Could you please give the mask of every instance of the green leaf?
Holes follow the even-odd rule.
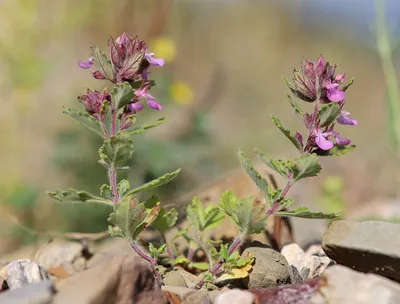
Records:
[[[50,198],[51,198],[56,201],[64,203],[69,203],[71,204],[76,203],[93,203],[109,205],[113,206],[113,202],[109,200],[99,197],[93,195],[89,193],[84,191],[80,191],[73,189],[70,189],[66,190],[57,190],[53,192],[47,192]]]
[[[293,171],[293,181],[297,181],[303,178],[317,176],[317,175],[321,170],[321,166],[318,161],[318,158],[316,154],[304,154],[299,157],[294,159],[293,162],[292,173]]]
[[[159,211],[159,204],[150,209],[146,209],[145,203],[138,203],[135,199],[128,197],[119,202],[115,207],[115,211],[109,215],[108,221],[112,224],[116,225],[120,229],[120,233],[117,235],[127,238],[132,241],[148,226],[155,220]]]
[[[175,225],[176,222],[178,218],[178,212],[173,208],[167,211],[163,208],[161,208],[159,212],[157,217],[152,224],[152,227],[159,231],[159,232],[163,234],[170,228]]]
[[[225,261],[229,259],[228,246],[228,244],[225,244],[221,246],[220,250],[219,254],[220,253],[222,259],[226,260]]]
[[[67,108],[63,108],[63,113],[67,114],[81,123],[89,129],[100,136],[100,137],[105,138],[105,137],[101,128],[98,121],[90,115],[88,113],[79,111],[79,110]]]
[[[190,263],[190,262],[186,257],[182,256],[177,256],[179,257],[176,257],[174,261],[170,261],[172,262],[172,265],[182,264],[186,265]],[[207,265],[207,270],[208,268],[208,263]]]
[[[111,92],[112,99],[112,103],[114,104],[117,109],[119,109],[131,102],[134,93],[132,88],[128,82],[125,82],[121,84],[116,84],[116,85]]]
[[[180,172],[182,170],[180,169],[177,170],[171,173],[168,173],[157,179],[151,181],[128,192],[125,196],[132,195],[140,192],[149,190],[158,187],[167,183],[174,179]]]
[[[323,107],[318,111],[317,116],[320,122],[320,126],[322,127],[326,127],[333,123],[340,115],[341,110],[340,109],[339,105],[336,103],[331,103]]]
[[[128,180],[124,179],[122,179],[117,185],[118,198],[119,197],[123,197],[130,189],[130,184]]]
[[[261,161],[262,161],[272,169],[276,171],[277,173],[286,178],[288,177],[289,170],[286,165],[282,160],[275,160],[270,158],[270,157],[260,150],[256,148],[255,147],[255,152],[258,156]]]
[[[114,78],[114,76],[111,63],[107,58],[107,56],[103,53],[102,52],[99,47],[92,47],[91,49],[91,53],[93,57],[94,61],[94,63],[100,73],[108,79],[112,81]]]
[[[265,228],[267,218],[265,205],[259,201],[249,198],[238,200],[234,194],[230,191],[228,191],[223,193],[220,199],[220,202],[218,206],[223,213],[237,226],[242,236],[246,236],[252,234],[256,234],[262,232]]]
[[[302,120],[303,120],[303,117],[304,113],[303,112],[298,105],[298,104],[293,101],[290,95],[288,95],[288,99],[291,106],[294,111],[295,114]]]
[[[263,178],[260,174],[253,166],[250,160],[246,158],[246,157],[243,152],[244,151],[238,150],[237,155],[240,162],[242,166],[248,175],[253,181],[259,189],[264,195],[269,197],[268,184],[265,178]]]
[[[356,146],[355,145],[337,146],[336,145],[328,151],[318,150],[318,155],[321,156],[339,156],[344,155],[354,150]]]
[[[294,135],[287,129],[283,126],[280,120],[276,117],[272,115],[272,120],[274,123],[281,131],[293,144],[300,152],[302,152],[302,148],[301,146]]]
[[[345,86],[341,89],[344,93],[355,81],[355,78],[351,78],[348,82],[346,86]]]
[[[112,190],[110,186],[106,184],[103,184],[100,189],[100,195],[105,198],[112,200],[113,195],[112,194]]]
[[[157,248],[151,243],[149,243],[149,250],[151,257],[153,257],[156,261],[159,257],[159,256],[163,254],[166,248],[167,244],[164,244]]]
[[[313,212],[308,209],[309,208],[303,207],[299,207],[294,210],[290,211],[283,211],[275,212],[274,215],[278,216],[297,217],[301,218],[318,219],[333,219],[341,216],[343,212],[333,213]]]
[[[218,226],[224,217],[220,212],[218,208],[211,204],[206,207],[203,205],[198,197],[194,197],[192,201],[186,208],[187,218],[192,225],[195,226],[198,231],[204,231]]]
[[[202,271],[205,271],[209,269],[209,264],[204,262],[193,262],[189,264],[189,268],[190,267],[196,268]]]
[[[105,166],[112,166],[116,169],[124,166],[128,160],[132,157],[134,149],[133,140],[130,139],[124,136],[112,136],[109,140],[105,140],[102,146],[99,150],[100,160],[99,162]]]
[[[162,118],[161,118],[154,122],[150,124],[146,124],[139,127],[133,129],[127,132],[127,133],[129,136],[138,134],[146,130],[157,126],[165,122],[166,121],[166,117]]]
[[[157,253],[157,250],[152,243],[149,243],[149,251],[152,257],[154,257],[154,254]]]

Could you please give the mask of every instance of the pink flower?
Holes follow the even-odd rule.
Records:
[[[105,114],[106,113],[102,113],[102,106],[104,101],[111,101],[111,96],[104,90],[103,94],[96,90],[92,91],[89,89],[87,89],[87,93],[82,95],[78,97],[79,101],[84,105],[88,113],[93,116],[101,115],[101,116]]]
[[[139,98],[143,98],[147,100],[147,103],[148,107],[149,107],[156,110],[162,110],[162,107],[155,99],[151,94],[147,93],[149,86],[147,83],[142,89],[137,89],[135,92],[135,96]]]
[[[88,69],[93,65],[94,59],[95,58],[91,57],[86,61],[82,62],[83,61],[78,61],[78,65],[82,68],[84,69]]]
[[[358,121],[353,119],[347,115],[352,114],[349,112],[341,111],[341,113],[339,117],[338,116],[337,121],[339,124],[346,125],[354,125],[354,126],[358,125]]]
[[[332,142],[327,139],[328,137],[332,135],[332,132],[323,132],[319,129],[318,128],[315,132],[315,141],[318,147],[323,150],[330,150],[334,145]]]
[[[154,58],[155,53],[146,53],[145,56],[146,60],[148,61],[150,65],[155,66],[160,66],[160,67],[164,65],[164,59],[162,58]]]
[[[331,83],[326,85],[326,94],[329,100],[333,102],[338,102],[343,100],[344,98],[344,92],[338,89],[339,84],[335,83]]]

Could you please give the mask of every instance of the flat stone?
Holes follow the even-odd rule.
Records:
[[[358,272],[344,266],[338,265],[328,268],[323,274],[321,278],[324,282],[319,288],[317,292],[313,295],[308,303],[311,304],[349,303],[354,304],[393,304],[400,303],[400,284],[394,282],[384,277],[373,274],[366,274]]]
[[[182,274],[177,270],[179,269],[173,269],[171,270],[166,272],[163,279],[163,283],[166,285],[174,286],[187,287],[187,285],[185,279],[184,279]]]
[[[190,293],[186,294],[183,298],[183,303],[198,304],[206,304],[210,303],[210,299],[208,293],[208,291],[204,290],[197,290],[197,291]]]
[[[327,256],[334,260],[338,263],[363,272],[376,273],[400,281],[400,224],[395,224],[384,222],[375,221],[355,222],[341,220],[332,222],[323,239],[322,249],[326,252]]]
[[[270,248],[250,247],[245,249],[242,255],[246,255],[248,253],[252,253],[255,258],[255,262],[249,275],[249,277],[243,279],[244,284],[249,288],[264,288],[273,287],[278,285],[290,283],[289,268],[288,263],[283,255],[276,251]]]
[[[45,269],[44,269],[36,263],[30,260],[26,259],[20,259],[22,260],[17,260],[10,263],[5,267],[5,278],[8,286],[11,290],[19,288],[26,284],[30,284],[37,283],[44,280],[49,279],[49,277]]]
[[[55,268],[62,266],[66,269],[72,274],[76,272],[83,271],[86,267],[86,259],[83,255],[83,247],[81,243],[77,242],[69,242],[58,240],[56,240],[40,247],[36,254],[33,260],[46,269]]]
[[[195,289],[187,288],[188,287],[173,286],[166,285],[162,286],[162,288],[163,291],[168,291],[173,293],[180,297],[181,299],[188,294],[196,291]]]
[[[55,290],[54,286],[52,282],[48,280],[45,280],[38,283],[32,284],[25,284],[20,288],[12,290],[8,290],[0,293],[0,303],[25,304],[44,304],[51,303]]]
[[[139,304],[151,303],[160,304],[164,304],[164,297],[159,287],[155,282],[153,269],[149,264],[133,254],[126,255],[117,255],[110,259],[98,264],[92,268],[76,274],[60,281],[56,286],[58,292],[52,303],[57,304],[82,303],[93,304],[106,304],[110,303]]]

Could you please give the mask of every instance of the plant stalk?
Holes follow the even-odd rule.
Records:
[[[155,279],[159,285],[160,287],[162,283],[161,276],[156,267],[158,266],[156,261],[150,256],[146,254],[141,250],[136,241],[133,241],[130,245],[131,248],[142,258],[149,263],[150,263],[154,270],[154,275]]]
[[[235,239],[228,249],[228,254],[230,255],[242,245],[244,238],[245,237],[239,236],[235,238]],[[220,270],[222,266],[225,262],[224,259],[222,259],[212,267],[209,271],[210,274],[212,274],[212,276],[216,275]],[[196,289],[200,289],[203,287],[206,282],[205,283],[204,277],[195,287]]]

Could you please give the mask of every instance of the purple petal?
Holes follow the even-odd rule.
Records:
[[[331,149],[334,145],[333,143],[326,139],[322,133],[318,132],[316,135],[316,143],[319,148],[323,150],[327,150]]]
[[[345,74],[338,74],[337,76],[336,74],[335,81],[335,82],[339,83],[343,82],[344,78],[345,78]]]
[[[143,70],[141,74],[142,78],[145,80],[149,79],[148,78],[148,75],[149,73],[147,68]]]
[[[139,103],[130,103],[132,104],[128,104],[128,108],[130,111],[131,112],[135,114],[143,109],[143,105]]]
[[[343,100],[345,95],[344,92],[338,89],[337,88],[335,84],[331,84],[327,86],[327,96],[330,101],[334,102],[338,102]]]
[[[358,125],[358,121],[356,120],[354,120],[350,117],[347,116],[351,113],[343,111],[342,111],[340,115],[337,119],[337,121],[339,124],[348,125],[354,125],[354,126]]]
[[[316,64],[316,74],[319,75],[321,74],[324,68],[325,64],[325,60],[323,56],[324,55],[320,55],[320,56],[317,61]]]
[[[148,61],[150,65],[155,66],[163,66],[164,64],[164,59],[160,58],[154,58],[155,53],[146,53],[145,56],[146,60]]]
[[[144,97],[146,94],[147,87],[142,88],[144,89],[138,89],[135,91],[135,95],[139,97]]]
[[[340,138],[338,134],[337,136],[335,136],[336,143],[341,146],[347,145],[350,144],[351,141],[348,139]]]
[[[81,62],[83,61],[78,61],[78,65],[82,68],[84,69],[88,69],[93,65],[93,61],[94,61],[93,57],[90,57],[87,61]]]
[[[152,99],[148,99],[147,102],[148,106],[153,109],[158,110],[162,110],[162,107],[156,100]]]

